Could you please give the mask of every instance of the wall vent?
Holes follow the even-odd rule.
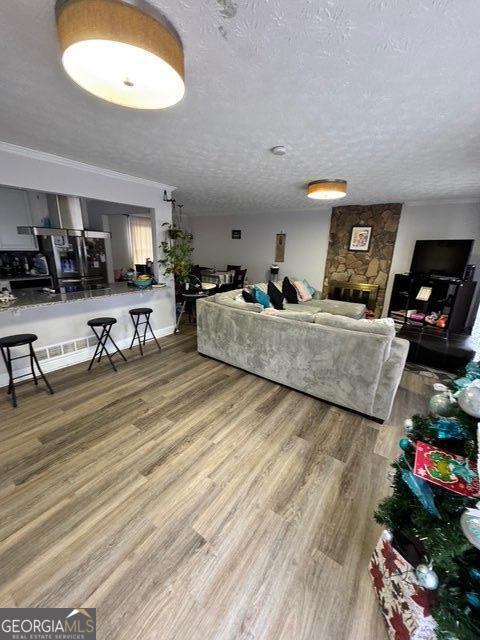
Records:
[[[97,341],[95,337],[88,337],[62,343],[41,348],[36,351],[38,359],[43,361],[65,355],[71,354],[77,351],[81,351],[97,344]]]
[[[57,357],[62,355],[62,345],[57,345],[48,348],[48,354],[49,358],[52,358]]]
[[[64,354],[71,353],[75,351],[76,349],[76,345],[74,341],[73,342],[65,343],[62,345],[63,351]]]

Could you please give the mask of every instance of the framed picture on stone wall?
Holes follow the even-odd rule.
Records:
[[[348,249],[351,251],[361,251],[368,252],[370,248],[371,239],[372,231],[372,226],[357,225],[353,225],[352,227],[349,245]]]

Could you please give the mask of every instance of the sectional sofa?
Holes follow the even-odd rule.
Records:
[[[382,421],[388,418],[402,374],[409,346],[406,340],[396,338],[393,325],[387,320],[364,320],[365,305],[329,300],[314,300],[298,304],[285,304],[285,311],[264,310],[260,305],[241,302],[239,290],[219,294],[197,301],[197,336],[199,353],[222,361],[273,381]]]

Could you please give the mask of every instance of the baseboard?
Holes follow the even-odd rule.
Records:
[[[40,365],[45,373],[51,372],[78,364],[87,361],[92,358],[95,351],[95,346],[91,346],[86,348],[78,350],[74,352],[46,359],[40,361]],[[154,331],[155,337],[159,338],[174,334],[175,325],[171,325]],[[120,349],[126,349],[130,346],[131,338],[127,337],[116,341]],[[27,367],[15,371],[15,376],[20,376],[25,375],[24,381],[32,377],[28,375],[31,368]],[[0,374],[0,388],[8,386],[8,375],[5,371]],[[57,345],[49,345],[47,346],[42,346],[41,349],[51,349]],[[27,358],[24,362],[28,362]]]

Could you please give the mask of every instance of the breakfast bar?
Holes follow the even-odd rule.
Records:
[[[150,321],[154,335],[160,337],[173,333],[175,313],[173,288],[164,284],[144,289],[137,289],[125,283],[112,283],[104,288],[66,293],[47,293],[35,288],[15,291],[16,299],[7,303],[0,303],[0,335],[23,334],[34,334],[39,337],[34,346],[37,356],[43,370],[48,372],[78,363],[90,360],[96,348],[97,340],[87,322],[96,317],[114,317],[117,321],[112,329],[112,336],[120,349],[128,349],[134,333],[134,327],[129,313],[130,309],[147,307],[152,309]],[[9,377],[2,362],[0,370],[0,386],[7,386]],[[22,375],[23,369],[17,369],[14,374]]]

